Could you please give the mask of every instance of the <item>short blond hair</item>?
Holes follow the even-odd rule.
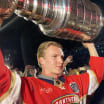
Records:
[[[47,41],[42,43],[41,43],[39,47],[38,46],[37,55],[37,59],[39,67],[41,67],[41,66],[38,59],[41,57],[44,57],[45,53],[45,50],[50,46],[55,46],[60,48],[63,49],[62,45],[60,43],[53,41]]]

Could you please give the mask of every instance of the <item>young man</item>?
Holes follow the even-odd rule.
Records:
[[[86,98],[87,94],[90,94],[94,92],[97,88],[102,79],[104,70],[103,71],[104,65],[104,60],[102,57],[98,57],[98,55],[93,43],[83,43],[83,46],[89,50],[90,58],[89,64],[91,69],[86,73],[79,75],[66,76],[62,76],[63,72],[63,67],[64,61],[63,59],[64,55],[62,50],[62,46],[58,43],[52,41],[48,41],[43,43],[39,46],[37,53],[37,58],[39,66],[42,68],[42,72],[37,76],[39,78],[29,77],[21,77],[21,78],[16,74],[11,72],[5,67],[2,55],[0,53],[0,104],[23,104],[21,103],[28,104],[86,104]]]

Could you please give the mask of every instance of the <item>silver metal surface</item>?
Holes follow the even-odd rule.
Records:
[[[18,2],[18,6],[16,3],[17,8],[16,6],[15,12],[17,15],[22,17],[27,20],[29,20],[33,22],[38,25],[43,33],[48,36],[53,37],[65,39],[68,39],[80,41],[90,41],[95,39],[98,35],[103,25],[103,20],[102,13],[99,7],[95,4],[88,0],[19,0]],[[11,1],[15,2],[13,0]],[[14,9],[14,6],[13,7]]]

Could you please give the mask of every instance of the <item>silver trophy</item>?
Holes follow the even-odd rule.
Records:
[[[2,20],[6,18],[12,14],[13,12],[17,14],[18,16],[22,17],[27,20],[29,20],[33,22],[38,25],[41,31],[46,35],[50,37],[54,37],[63,39],[67,39],[81,41],[91,41],[95,39],[99,34],[100,31],[103,26],[103,20],[102,13],[100,9],[97,5],[92,2],[88,0],[0,0],[0,8],[7,10],[10,9],[8,14],[5,14],[8,12],[4,12],[4,14],[3,14],[0,9],[0,20]],[[8,5],[3,8],[1,4],[3,1],[5,5]],[[3,18],[2,14],[6,16]]]

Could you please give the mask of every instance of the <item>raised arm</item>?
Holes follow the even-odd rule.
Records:
[[[15,103],[19,98],[20,91],[21,85],[21,81],[19,77],[19,76],[12,72],[5,66],[3,56],[1,50],[0,51],[0,104],[13,104],[11,102]]]
[[[0,102],[2,99],[2,97],[1,97],[9,88],[11,82],[10,79],[10,74],[9,69],[8,71],[4,64],[3,56],[1,50],[0,51]],[[4,84],[4,82],[5,82],[5,83]]]
[[[99,57],[99,56],[95,47],[94,43],[82,43],[84,47],[88,49],[90,55],[90,59],[89,63],[90,67],[90,70],[88,70],[89,76],[89,85],[88,94],[90,94],[94,92],[100,83],[103,77],[104,69],[104,58],[103,57]]]
[[[65,60],[63,66],[63,70],[65,68],[68,63],[72,63],[72,60],[73,56],[69,55],[71,56],[68,56]]]

